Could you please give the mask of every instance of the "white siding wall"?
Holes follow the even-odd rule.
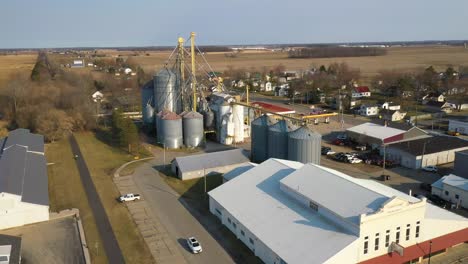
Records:
[[[449,126],[448,130],[451,131],[456,131],[462,134],[468,134],[468,122],[464,122],[452,120],[449,120]]]
[[[0,229],[10,228],[12,227],[21,226],[32,223],[45,221],[49,220],[49,206],[26,203],[21,202],[19,196],[2,193],[0,196]]]
[[[468,192],[458,188],[451,186],[452,185],[443,184],[443,190],[441,190],[439,196],[444,199],[444,200],[449,201],[455,204],[459,204],[461,206],[465,208],[468,208]],[[458,199],[457,200],[456,195],[458,195]],[[449,193],[447,195],[446,191],[447,192]]]
[[[386,147],[386,154],[388,159],[392,159],[400,161],[401,166],[414,169],[418,169],[422,167],[433,165],[438,165],[453,162],[455,158],[455,152],[463,150],[468,149],[467,147],[461,148],[429,154],[422,156],[418,156],[416,157],[403,151],[389,147]]]
[[[196,170],[188,172],[183,172],[182,174],[179,170],[179,175],[177,175],[180,179],[185,180],[200,178],[204,176],[204,172],[207,175],[222,173],[225,173],[230,171],[236,168],[242,166],[250,164],[247,161],[246,163],[242,163],[212,168],[206,168],[205,170],[201,169],[202,170]],[[176,169],[175,168],[176,165],[174,165],[172,170],[175,174]],[[173,164],[176,163],[175,161]]]

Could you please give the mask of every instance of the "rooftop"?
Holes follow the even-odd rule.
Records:
[[[434,136],[431,137],[419,139],[398,143],[392,144],[391,147],[399,149],[415,156],[419,156],[423,154],[429,154],[436,153],[449,150],[461,148],[468,148],[468,141],[456,137],[444,136]]]
[[[290,114],[295,113],[295,111],[289,108],[279,106],[267,103],[261,102],[251,102],[250,104],[254,106],[256,106],[272,112],[274,112],[278,114]]]
[[[249,164],[242,166],[240,166],[228,172],[223,174],[223,178],[227,181],[231,180],[247,171],[252,168],[258,165],[255,163],[249,163]]]
[[[405,133],[407,131],[395,128],[394,128],[387,126],[381,126],[383,125],[368,122],[363,124],[349,128],[346,130],[349,131],[354,132],[359,134],[363,134],[368,136],[382,140],[391,137]]]
[[[369,88],[367,87],[369,86],[359,86],[354,89],[357,93],[358,92],[361,93],[370,92]]]
[[[20,264],[21,247],[21,243],[22,241],[21,237],[0,234],[0,255],[9,255],[9,263],[16,264],[16,263]]]
[[[443,187],[443,184],[445,184],[461,189],[465,191],[468,191],[468,179],[463,178],[452,174],[445,176],[440,179],[432,184],[432,186],[437,187],[440,189],[444,188]]]
[[[43,154],[44,144],[42,135],[31,134],[28,130],[22,129],[18,129],[10,132],[9,136],[4,141],[4,146],[0,161],[0,192],[21,196],[21,201],[29,203],[45,205],[49,205],[48,190],[48,180],[45,156]]]
[[[251,162],[242,149],[233,149],[230,150],[200,154],[182,157],[176,157],[175,159],[181,172],[186,172],[211,168],[242,163],[246,163]]]

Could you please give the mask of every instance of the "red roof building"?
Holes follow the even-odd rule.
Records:
[[[268,111],[273,112],[277,114],[284,114],[282,115],[289,114],[294,114],[295,112],[296,111],[288,108],[275,105],[267,103],[261,102],[251,102],[251,105],[257,107],[264,109]]]

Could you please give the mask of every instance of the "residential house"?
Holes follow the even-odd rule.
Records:
[[[447,201],[453,203],[456,208],[462,207],[464,208],[468,208],[468,179],[463,178],[452,174],[443,177],[437,181],[432,184],[432,188],[431,193],[438,196]]]
[[[369,86],[357,86],[359,87],[355,87],[352,92],[352,98],[356,98],[369,97],[371,96],[371,93],[368,87]]]
[[[400,110],[400,105],[392,102],[386,102],[379,106],[383,109],[392,110]]]
[[[438,112],[442,111],[448,113],[452,112],[453,108],[452,108],[451,104],[444,102],[434,101],[430,101],[426,103],[426,110],[432,112]]]
[[[361,105],[360,109],[358,111],[360,115],[365,116],[374,116],[378,114],[379,112],[379,107],[376,105]]]
[[[445,102],[445,96],[442,94],[438,92],[431,92],[422,97],[422,100],[423,104],[426,104],[431,101],[440,102]]]
[[[270,82],[266,82],[264,87],[265,91],[272,91],[273,90],[272,87],[272,83]]]
[[[381,111],[381,115],[383,116],[383,119],[393,121],[398,121],[403,120],[407,113],[397,110],[384,110],[386,111]]]

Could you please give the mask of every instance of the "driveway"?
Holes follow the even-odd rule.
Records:
[[[163,237],[165,243],[172,252],[172,257],[182,262],[177,256],[182,255],[186,263],[234,263],[234,261],[222,246],[218,242],[183,205],[179,194],[166,184],[164,180],[159,176],[157,171],[152,167],[159,163],[153,160],[144,163],[135,170],[133,176],[126,176],[131,178],[135,186],[130,188],[128,182],[125,187],[135,192],[139,192],[143,197],[143,202],[151,211],[151,217],[155,218],[155,222],[160,224],[159,230],[157,236]],[[185,239],[190,236],[195,236],[200,242],[204,251],[200,254],[192,254],[188,249]],[[129,211],[134,210],[132,205],[129,204]],[[167,261],[164,263],[171,263]]]

